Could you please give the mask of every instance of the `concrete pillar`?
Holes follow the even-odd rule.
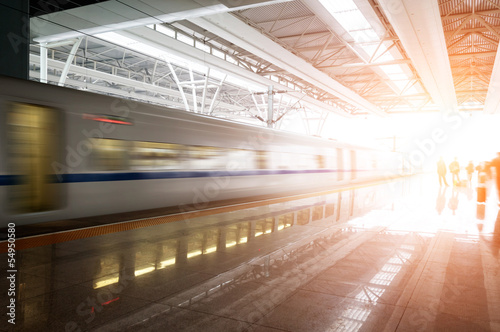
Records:
[[[0,75],[4,75],[24,79],[29,79],[29,43],[30,39],[29,12],[29,0],[0,0]]]

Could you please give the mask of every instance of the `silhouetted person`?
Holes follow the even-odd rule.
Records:
[[[436,202],[436,209],[439,215],[441,215],[442,212],[445,207],[446,201],[446,192],[448,188],[446,187],[443,189],[441,186],[439,189],[438,196]]]
[[[469,161],[469,162],[466,168],[468,176],[468,180],[470,184],[471,182],[472,176],[474,172],[475,168],[474,169],[474,165],[472,161]]]
[[[445,163],[442,157],[441,156],[439,160],[437,163],[437,174],[438,172],[440,186],[442,186],[443,181],[445,185],[448,186],[446,179],[446,172],[447,172]]]
[[[452,181],[454,185],[458,185],[460,181],[459,177],[460,167],[456,157],[455,157],[453,162],[451,162],[449,166],[450,172],[451,174],[452,172]]]
[[[487,161],[485,161],[484,164],[484,172],[486,173],[487,177],[487,179],[492,179],[491,166],[491,162]]]
[[[457,210],[459,201],[458,198],[458,193],[457,189],[453,188],[452,196],[451,197],[448,203],[448,207],[453,211],[453,215],[457,214],[454,212]]]
[[[499,201],[500,199],[500,152],[498,152],[497,155],[497,157],[491,161],[490,166],[490,167],[494,167],[496,172],[496,178],[497,192],[499,196]]]

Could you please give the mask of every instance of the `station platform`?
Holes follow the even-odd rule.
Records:
[[[492,188],[483,210],[477,208],[474,188],[439,187],[435,174],[357,186],[335,191],[278,200],[178,217],[153,218],[114,225],[107,225],[24,238],[24,249],[17,251],[15,326],[6,322],[11,318],[7,314],[9,278],[0,279],[2,317],[1,331],[370,331],[500,331],[500,219],[496,192]],[[98,231],[103,227],[122,227],[117,231]],[[7,253],[0,253],[1,262],[7,262]]]

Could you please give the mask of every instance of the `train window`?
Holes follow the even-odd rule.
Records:
[[[215,147],[207,146],[191,146],[189,150],[189,154],[190,158],[199,159],[208,159],[217,157],[221,154],[222,150],[223,149]]]
[[[56,208],[58,199],[58,185],[51,180],[54,173],[52,163],[58,159],[59,127],[58,119],[59,115],[56,110],[41,106],[17,103],[12,103],[7,114],[7,131],[9,162],[8,166],[11,172],[19,177],[19,182],[16,186],[12,186],[9,193],[11,207],[16,211],[21,213],[45,211]]]
[[[228,149],[218,147],[204,146],[190,146],[189,149],[189,168],[192,169],[220,170],[227,168],[228,154]]]
[[[325,157],[322,155],[318,155],[316,156],[317,168],[320,169],[324,169],[325,167]]]
[[[230,169],[235,170],[243,170],[254,169],[254,152],[250,150],[236,149],[230,149],[228,152],[228,163],[230,163]]]
[[[293,169],[297,168],[300,163],[302,162],[300,157],[297,157],[297,155],[291,153],[283,152],[270,152],[271,159],[270,168],[277,169]]]
[[[268,152],[260,150],[262,151],[256,151],[256,165],[257,169],[267,169],[268,167],[267,153]]]
[[[138,170],[178,169],[182,168],[182,164],[184,156],[184,152],[188,149],[185,146],[178,144],[151,142],[134,142],[131,154],[130,155],[130,163],[131,169]]]
[[[317,169],[318,167],[317,160],[317,156],[308,154],[291,154],[292,161],[290,164],[290,168],[299,169]]]
[[[329,151],[327,155],[325,157],[325,168],[332,169],[336,169],[337,167],[337,159],[335,154],[333,151]]]
[[[299,161],[297,167],[300,169],[317,169],[318,165],[317,156],[308,154],[301,154],[298,159]]]
[[[352,150],[350,150],[351,168],[351,179],[355,179],[357,176],[357,164],[356,155],[356,151]]]
[[[92,144],[93,148],[92,153],[92,168],[99,171],[110,171],[123,170],[127,169],[127,154],[126,152],[129,145],[127,141],[114,139],[104,139],[92,138]]]
[[[344,176],[344,164],[343,151],[340,147],[336,149],[337,153],[337,171],[338,177],[337,175],[337,180],[343,180]]]

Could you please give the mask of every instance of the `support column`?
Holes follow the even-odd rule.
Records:
[[[76,54],[83,38],[81,37],[76,39],[73,45],[72,49],[69,54],[64,68],[61,75],[58,85],[60,86],[64,86],[67,75],[69,71],[69,69],[73,62]]]
[[[47,83],[48,71],[48,51],[46,43],[40,43],[40,82],[43,83]]]
[[[188,111],[190,110],[187,99],[182,86],[174,69],[170,62],[167,62],[168,66],[171,72],[175,82],[180,92],[185,106],[185,110]]]
[[[204,114],[206,98],[206,94],[208,86],[208,81],[210,73],[210,69],[208,66],[207,71],[205,77],[205,79],[202,96],[201,108],[200,113],[203,114]]]
[[[0,75],[4,75],[24,79],[29,79],[29,43],[30,39],[29,0],[0,0]]]
[[[211,115],[214,109],[216,100],[217,100],[219,94],[223,84],[227,76],[227,73],[222,79],[218,86],[216,91],[211,102],[210,107],[208,112],[210,116]]]
[[[273,85],[269,85],[268,88],[268,107],[267,126],[268,128],[272,128],[273,126]]]

